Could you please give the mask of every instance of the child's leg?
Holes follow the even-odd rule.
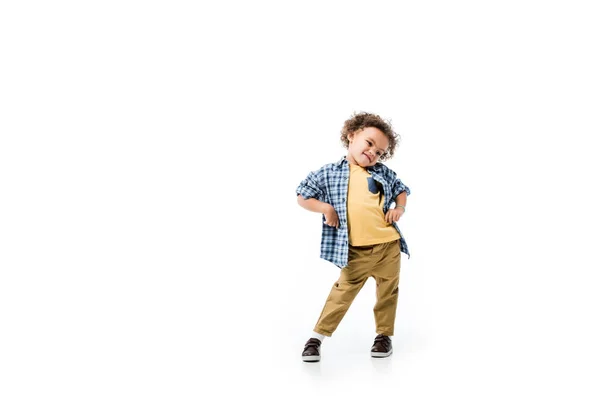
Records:
[[[374,312],[376,327],[376,333],[388,336],[393,336],[397,306],[400,266],[400,246],[398,241],[393,241],[385,244],[381,249],[381,257],[377,266],[373,269],[372,274],[376,281],[376,292],[377,300],[373,310]]]
[[[355,298],[371,274],[372,263],[371,254],[373,250],[373,246],[361,247],[349,247],[349,262],[347,266],[341,269],[339,278],[334,284],[325,303],[321,314],[315,326],[314,331],[327,336],[331,336],[338,326]]]

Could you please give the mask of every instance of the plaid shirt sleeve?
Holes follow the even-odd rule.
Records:
[[[303,199],[315,198],[320,201],[326,202],[326,192],[324,187],[323,178],[323,174],[322,170],[318,170],[309,173],[307,177],[300,183],[296,190],[296,195],[302,195]]]
[[[406,191],[407,195],[410,195],[410,189],[398,178],[397,177],[396,173],[390,169],[388,169],[388,171],[390,175],[390,180],[392,183],[392,199],[395,199],[401,193],[405,191]]]

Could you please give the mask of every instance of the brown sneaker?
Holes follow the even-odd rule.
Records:
[[[320,361],[320,353],[319,351],[321,343],[319,339],[314,338],[310,338],[306,343],[304,349],[302,353],[302,360],[306,362],[316,362]]]
[[[392,354],[392,346],[391,339],[387,336],[379,334],[375,337],[374,343],[371,349],[371,357],[382,358],[387,357]]]

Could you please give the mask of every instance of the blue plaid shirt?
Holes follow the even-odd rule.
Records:
[[[349,170],[349,164],[345,157],[336,162],[325,165],[318,170],[311,172],[300,184],[296,190],[297,195],[302,195],[303,199],[315,198],[320,201],[330,204],[334,207],[339,219],[339,228],[332,227],[325,224],[325,218],[323,214],[323,221],[320,257],[331,262],[340,268],[346,267],[348,260],[348,239],[347,210],[346,205],[348,192]],[[396,177],[396,173],[380,162],[367,168],[373,179],[382,184],[384,196],[383,214],[387,213],[395,199],[399,194],[405,191],[410,194],[409,188],[403,184],[401,180]],[[400,241],[401,251],[410,256],[406,242],[395,221],[393,225],[401,235]]]

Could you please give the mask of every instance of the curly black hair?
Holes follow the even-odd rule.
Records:
[[[393,157],[395,149],[400,139],[400,137],[393,129],[390,121],[385,120],[378,115],[365,112],[355,112],[344,124],[341,133],[341,140],[345,148],[348,148],[349,144],[348,135],[369,127],[373,127],[379,129],[389,139],[389,146],[386,152],[381,155],[379,160],[384,161]]]

